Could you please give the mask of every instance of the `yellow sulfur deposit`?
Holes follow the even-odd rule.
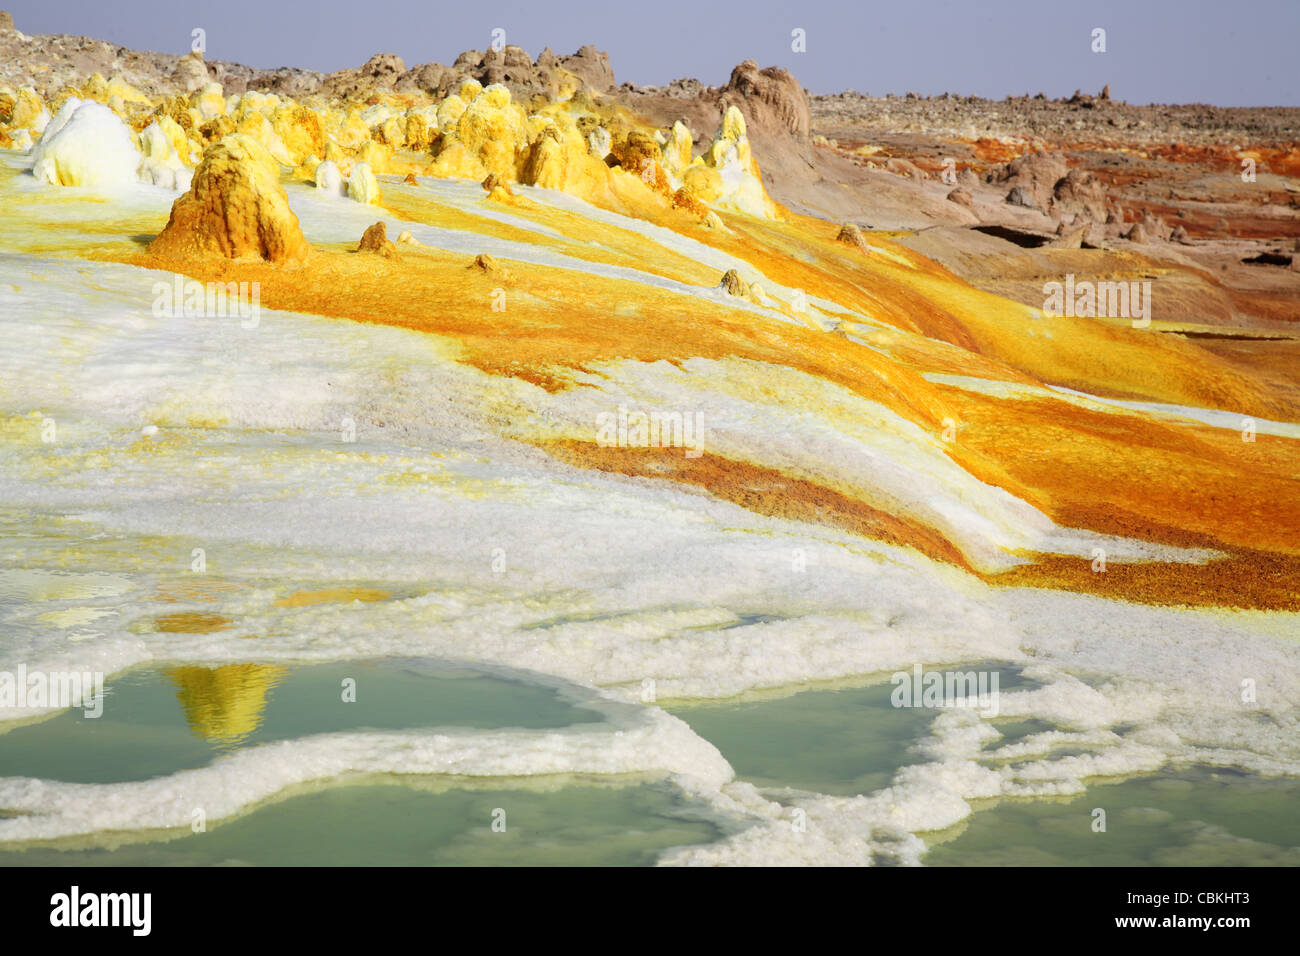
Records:
[[[662,147],[662,162],[665,170],[679,182],[692,163],[692,138],[690,130],[679,120],[674,123],[667,141]]]
[[[702,158],[703,164],[720,174],[720,190],[716,198],[707,201],[719,208],[731,210],[765,218],[776,218],[776,204],[768,197],[748,139],[744,117],[735,106],[729,106],[725,114],[719,132]]]
[[[373,174],[379,175],[391,172],[390,165],[392,153],[390,148],[372,140],[365,143],[357,153],[357,162],[366,164]]]
[[[221,85],[217,83],[209,83],[191,96],[191,104],[205,120],[226,114],[226,102]]]
[[[279,170],[273,158],[258,141],[242,134],[232,134],[208,149],[194,175],[192,189],[175,201],[166,227],[150,246],[150,251],[160,257],[186,259],[211,257],[267,260],[281,264],[305,260],[310,250],[279,180]]]
[[[522,108],[511,102],[509,90],[502,86],[489,86],[481,91],[469,104],[455,125],[454,139],[446,145],[460,145],[464,161],[473,164],[471,178],[482,178],[477,175],[480,168],[484,175],[492,173],[507,181],[517,180],[521,158],[526,154],[528,142],[528,126],[527,117]],[[444,128],[444,142],[448,136]]]
[[[271,129],[284,147],[286,157],[292,161],[288,165],[300,166],[309,156],[322,154],[325,147],[325,135],[320,118],[316,112],[299,104],[283,103],[275,109],[271,118]]]
[[[36,133],[42,132],[51,117],[35,90],[30,87],[22,87],[15,95],[8,128],[12,130],[24,129]]]

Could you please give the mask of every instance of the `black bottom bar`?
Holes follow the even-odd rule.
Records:
[[[61,937],[195,943],[197,929],[205,943],[287,940],[297,945],[316,940],[338,944],[341,933],[360,932],[369,940],[423,938],[431,942],[453,927],[481,918],[495,942],[504,927],[518,937],[555,938],[567,923],[585,939],[606,923],[618,933],[678,939],[699,921],[741,938],[780,924],[800,935],[829,932],[849,921],[864,944],[892,938],[918,940],[934,934],[934,942],[1017,941],[1040,931],[1058,939],[1210,940],[1230,944],[1256,931],[1284,932],[1293,922],[1292,872],[1284,869],[891,869],[786,873],[568,870],[562,873],[515,870],[297,869],[206,868],[155,870],[53,869],[0,871],[8,932]],[[72,926],[72,887],[77,887],[77,922],[118,922],[118,926]],[[145,898],[102,894],[149,894],[146,911]]]

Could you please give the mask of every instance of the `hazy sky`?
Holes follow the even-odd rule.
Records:
[[[1054,98],[1111,84],[1114,97],[1137,103],[1201,102],[1222,105],[1300,105],[1300,78],[1294,47],[1300,39],[1300,0],[1090,0],[1088,4],[1047,0],[798,0],[530,0],[424,0],[4,0],[23,32],[84,34],[138,49],[188,53],[192,28],[206,29],[208,57],[268,68],[286,65],[328,71],[359,65],[376,52],[397,52],[409,66],[430,61],[449,63],[464,49],[486,49],[496,27],[506,30],[505,41],[536,55],[545,45],[565,54],[587,43],[609,52],[617,80],[656,85],[689,75],[715,86],[725,81],[732,66],[746,58],[787,67],[810,91],[937,94],[947,91],[998,98],[1041,91]],[[1106,53],[1091,52],[1092,30],[1106,29]],[[805,30],[806,52],[792,52],[791,30]]]

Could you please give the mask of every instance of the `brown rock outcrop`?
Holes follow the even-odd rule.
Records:
[[[865,254],[869,253],[870,249],[859,227],[855,224],[850,223],[843,226],[837,236],[837,241],[854,247]]]
[[[736,270],[730,269],[723,274],[719,287],[723,289],[730,295],[738,297],[744,297],[747,293],[747,286],[741,278]]]
[[[805,92],[796,79],[789,71],[778,67],[770,67],[760,70],[754,60],[747,60],[734,68],[728,82],[721,90],[722,109],[729,105],[737,105],[745,116],[747,127],[752,135],[772,134],[779,131],[788,132],[801,142],[808,141],[811,122],[810,108]]]
[[[357,252],[367,252],[379,254],[387,258],[396,258],[396,250],[393,242],[387,239],[385,225],[381,220],[368,227],[364,232],[358,246]]]
[[[377,89],[393,89],[399,79],[407,72],[404,62],[397,55],[390,53],[381,53],[373,56],[359,68],[342,70],[325,77],[321,85],[321,91],[324,95],[347,100],[362,99]]]
[[[1056,184],[1068,175],[1068,167],[1061,157],[1050,152],[1035,152],[1020,157],[988,175],[988,181],[993,184],[1004,184],[1008,187],[1007,202],[1047,212],[1052,208]]]
[[[1104,221],[1106,214],[1107,194],[1104,185],[1098,177],[1091,172],[1080,168],[1073,168],[1063,177],[1056,182],[1053,188],[1053,205],[1072,213],[1082,213],[1096,221]]]
[[[614,88],[615,78],[607,53],[597,50],[594,46],[584,45],[576,53],[558,59],[558,66],[579,78],[585,87],[596,92],[608,92]]]

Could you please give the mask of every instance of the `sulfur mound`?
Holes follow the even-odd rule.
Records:
[[[742,113],[734,105],[727,108],[720,131],[700,161],[718,174],[719,196],[711,200],[697,192],[698,198],[724,209],[740,212],[760,218],[776,219],[776,207],[765,191],[759,169],[753,155]],[[698,191],[688,175],[685,183],[690,191]]]
[[[691,165],[692,159],[693,138],[690,131],[679,119],[674,124],[666,141],[662,148],[662,164],[666,172],[679,180]]]
[[[194,175],[192,189],[175,201],[166,228],[148,247],[151,253],[183,259],[197,256],[268,260],[279,264],[305,260],[310,250],[278,179],[278,166],[261,143],[241,134],[232,134],[207,149]]]
[[[529,137],[527,115],[521,107],[511,102],[509,90],[496,84],[476,91],[476,83],[468,80],[461,90],[461,100],[468,100],[468,105],[453,124],[449,116],[445,122],[441,106],[438,118],[443,134],[435,168],[439,176],[467,176],[479,179],[492,172],[505,182],[518,179],[520,155],[526,152]]]
[[[131,132],[111,110],[97,102],[69,102],[47,128],[33,155],[33,174],[36,178],[55,185],[74,186],[116,186],[134,182],[141,157],[135,146]]]
[[[869,254],[870,249],[859,227],[855,224],[850,223],[843,226],[837,236],[837,241],[854,247],[865,254]]]
[[[34,134],[44,132],[51,120],[51,116],[34,88],[26,85],[13,95],[13,102],[9,109],[9,115],[6,125],[9,130],[25,129]]]
[[[226,105],[222,85],[214,82],[206,84],[197,91],[191,94],[191,106],[198,110],[203,120],[209,120],[226,114]]]

